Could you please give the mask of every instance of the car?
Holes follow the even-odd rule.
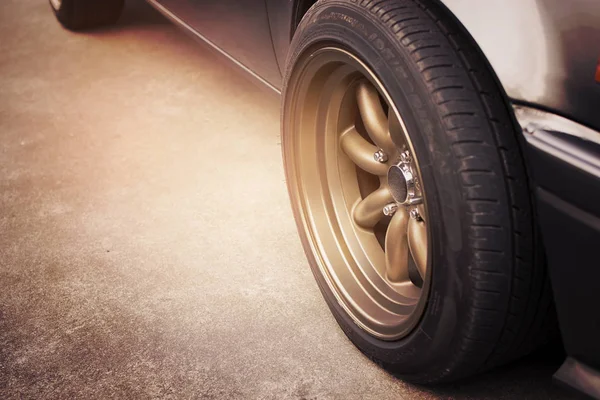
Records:
[[[421,384],[452,382],[519,358],[560,337],[568,357],[554,376],[562,383],[600,399],[600,264],[596,246],[600,243],[600,4],[594,0],[289,0],[148,0],[158,11],[282,98],[282,148],[287,184],[298,231],[311,268],[324,299],[345,334],[368,357],[405,380]],[[125,0],[49,0],[59,23],[71,30],[91,29],[117,22]]]

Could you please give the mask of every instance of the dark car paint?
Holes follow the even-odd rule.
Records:
[[[271,33],[266,3],[261,0],[158,0],[161,4],[181,19],[193,29],[209,39],[217,46],[239,61],[249,69],[255,72],[268,82],[277,87],[281,86],[281,75],[271,40]]]
[[[543,229],[543,239],[549,258],[550,271],[564,342],[569,355],[593,368],[600,369],[600,314],[594,307],[600,303],[600,262],[595,261],[595,245],[600,243],[600,177],[585,173],[529,145],[527,153],[534,172],[541,224]],[[185,29],[208,43],[248,72],[261,80],[276,92],[281,92],[286,60],[293,32],[302,13],[312,4],[313,0],[147,0]],[[593,105],[580,103],[579,99],[568,99],[564,106],[557,102],[533,105],[543,109],[553,109],[566,116],[571,115],[590,122],[587,126],[593,126],[598,117],[593,111]],[[598,144],[570,138],[582,146],[587,147],[600,159],[600,148]],[[585,89],[594,92],[600,89],[593,87]],[[570,90],[571,95],[577,91]]]
[[[556,305],[564,344],[568,354],[593,368],[600,369],[600,313],[597,309],[600,296],[600,261],[598,261],[598,247],[600,243],[600,215],[599,211],[600,187],[600,177],[589,173],[532,146],[528,146],[528,159],[533,168],[538,206],[539,221],[542,228],[543,238]],[[595,144],[571,137],[563,137],[564,144],[575,142],[579,149],[585,148],[592,149],[588,154],[595,154],[596,159],[600,161],[600,154]]]

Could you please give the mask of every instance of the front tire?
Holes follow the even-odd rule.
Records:
[[[374,2],[320,0],[306,13],[294,36],[285,80],[282,125],[283,153],[289,192],[299,232],[315,278],[332,312],[347,336],[369,357],[411,381],[423,384],[456,380],[519,357],[543,343],[552,324],[553,306],[547,275],[538,246],[533,204],[526,170],[515,126],[503,93],[480,53],[443,9],[431,2],[391,0]]]
[[[75,31],[91,29],[109,25],[116,23],[119,18],[124,6],[124,0],[48,0],[57,19],[65,28]]]

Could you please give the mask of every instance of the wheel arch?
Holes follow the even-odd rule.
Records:
[[[291,41],[302,19],[311,6],[319,0],[294,0],[293,10],[292,15],[290,27],[290,32],[289,41]]]

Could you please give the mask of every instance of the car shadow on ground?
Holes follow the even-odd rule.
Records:
[[[583,399],[584,397],[573,391],[558,384],[552,377],[565,358],[563,350],[555,347],[546,348],[517,361],[491,370],[483,374],[466,379],[453,384],[440,385],[429,387],[417,386],[422,391],[442,398],[455,399],[518,399],[541,398],[561,400],[566,399],[572,400]]]

